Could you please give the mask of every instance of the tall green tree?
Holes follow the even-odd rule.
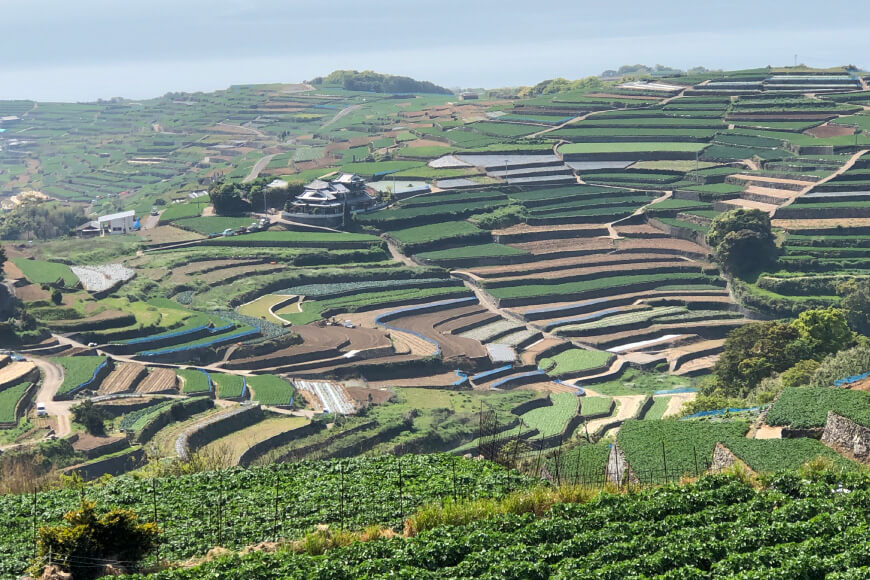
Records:
[[[838,352],[855,344],[854,336],[848,325],[843,310],[835,308],[805,310],[791,324],[798,332],[802,338],[812,345],[814,356],[819,359],[824,356]]]
[[[759,271],[775,263],[778,253],[772,229],[769,215],[759,210],[749,209],[735,209],[717,216],[712,222],[706,238],[707,243],[713,251],[714,258],[726,272],[739,276]]]
[[[870,279],[866,278],[861,279],[853,278],[839,285],[836,290],[842,298],[841,306],[849,326],[854,330],[866,336],[870,336]]]

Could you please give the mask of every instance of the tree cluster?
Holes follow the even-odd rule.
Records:
[[[713,251],[714,258],[725,271],[736,276],[742,276],[758,272],[775,263],[779,252],[773,234],[769,215],[763,211],[752,209],[735,209],[717,216],[712,222],[705,241]]]
[[[17,240],[32,236],[37,239],[49,239],[69,235],[74,229],[85,221],[85,215],[82,206],[66,206],[58,203],[39,200],[28,200],[5,214],[0,214],[0,239],[7,240]]]
[[[419,81],[408,77],[383,74],[371,71],[337,70],[324,77],[317,77],[310,82],[314,85],[325,85],[340,86],[347,90],[380,93],[417,93],[440,94],[453,94],[450,90],[427,81]]]
[[[275,208],[283,208],[305,189],[301,182],[291,182],[287,188],[267,188],[270,178],[260,178],[249,183],[233,182],[215,182],[208,189],[211,201],[218,215],[242,215],[255,211],[263,211],[264,207]]]
[[[745,398],[754,394],[763,380],[782,372],[790,385],[799,384],[813,374],[818,367],[818,362],[829,356],[855,344],[856,337],[849,328],[843,311],[835,308],[807,310],[792,322],[771,321],[747,324],[732,331],[726,340],[723,351],[713,369],[714,375],[713,380],[704,385],[703,394]]]

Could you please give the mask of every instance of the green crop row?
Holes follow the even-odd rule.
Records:
[[[579,401],[579,397],[572,393],[557,393],[550,395],[553,405],[539,407],[528,412],[521,416],[522,421],[531,428],[538,430],[540,436],[545,437],[556,435],[563,432],[569,420],[577,414]]]
[[[599,368],[605,365],[612,359],[613,355],[601,351],[572,348],[564,351],[551,357],[541,359],[538,363],[540,369],[546,370],[549,375],[557,378],[564,375],[581,371],[592,369]]]
[[[295,390],[292,385],[282,378],[272,375],[256,375],[247,378],[247,382],[251,392],[251,399],[259,402],[264,405],[289,405],[293,399]]]
[[[828,411],[833,411],[862,425],[870,426],[870,393],[845,389],[800,387],[785,389],[767,414],[766,421],[769,425],[780,426],[790,426],[794,428],[816,428],[825,426]]]

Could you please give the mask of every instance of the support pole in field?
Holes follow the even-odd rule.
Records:
[[[663,466],[664,470],[665,480],[666,484],[669,480],[668,479],[668,472],[666,460],[665,445],[664,440],[661,441],[662,446],[662,450]]]
[[[223,516],[224,502],[224,471],[218,471],[218,546],[224,546]]]
[[[273,530],[274,539],[277,543],[278,539],[278,525],[279,503],[279,491],[280,475],[276,465],[275,472],[275,490],[274,507]]]
[[[343,462],[339,462],[340,472],[340,529],[344,530],[344,466]]]
[[[35,485],[33,489],[32,500],[33,498],[32,507],[32,537],[34,553],[34,558],[36,557],[37,551],[37,518],[36,513],[37,509],[37,493]]]
[[[699,472],[697,456],[697,451],[695,446],[693,446],[693,452],[695,468],[695,476],[697,477],[699,476]]]
[[[400,517],[402,521],[404,520],[403,497],[403,479],[401,457],[397,457],[398,471],[398,481]]]
[[[157,496],[156,487],[156,478],[152,477],[152,496],[153,518],[153,522],[155,526],[158,526]],[[158,532],[157,540],[155,547],[156,555],[158,562],[160,557],[160,537]]]
[[[456,460],[456,456],[451,456],[452,478],[453,494],[453,498],[454,504],[457,500],[456,474],[456,467],[455,469]]]

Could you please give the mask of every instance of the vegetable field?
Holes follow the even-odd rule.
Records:
[[[622,427],[617,436],[617,443],[631,466],[642,480],[664,481],[677,479],[685,474],[703,473],[710,461],[715,444],[720,441],[726,442],[734,438],[742,438],[749,427],[745,421],[724,422],[676,421],[667,420],[657,421],[646,421],[628,420]]]
[[[277,537],[298,537],[322,523],[358,529],[373,523],[399,528],[404,517],[421,504],[453,497],[453,469],[455,465],[457,496],[474,498],[494,496],[526,486],[530,480],[485,461],[473,462],[442,455],[407,455],[397,458],[392,456],[364,457],[326,462],[295,462],[245,470],[239,468],[155,480],[122,476],[94,488],[57,490],[28,495],[0,495],[0,578],[16,577],[22,573],[32,552],[31,523],[34,517],[40,525],[60,523],[63,513],[79,505],[81,495],[95,502],[100,510],[121,505],[138,513],[145,521],[153,519],[154,496],[157,500],[157,517],[161,533],[161,556],[174,560],[203,555],[222,539],[225,546],[235,549]],[[215,507],[220,496],[224,501],[219,520]],[[279,510],[275,519],[276,485]]]
[[[250,389],[252,391],[251,398],[259,402],[264,405],[288,405],[292,402],[294,395],[294,388],[290,383],[278,377],[271,375],[258,375],[247,378],[247,382]]]
[[[531,428],[538,430],[541,436],[548,437],[562,432],[570,419],[578,412],[578,397],[571,393],[558,393],[551,395],[552,405],[537,408],[530,411],[521,416],[522,420]]]
[[[99,366],[106,362],[106,357],[98,356],[77,356],[75,357],[57,357],[52,361],[62,366],[64,373],[64,379],[62,384],[58,390],[59,395],[65,394],[91,380]]]
[[[870,426],[870,393],[836,388],[820,388],[802,387],[785,389],[768,412],[766,419],[767,424],[777,426],[790,426],[794,428],[806,428],[823,427],[827,419],[827,412],[831,410],[862,425]]]
[[[664,486],[639,493],[621,494],[604,493],[587,502],[559,505],[540,518],[519,510],[484,518],[485,504],[462,505],[469,518],[458,518],[408,539],[398,537],[348,545],[316,556],[291,552],[255,552],[247,556],[227,555],[192,569],[178,568],[154,575],[161,580],[244,577],[253,580],[281,578],[453,578],[458,579],[597,578],[608,579],[643,578],[709,579],[714,578],[824,578],[839,580],[865,578],[870,559],[866,549],[867,496],[870,491],[870,481],[866,475],[840,476],[826,472],[806,479],[790,473],[773,478],[769,486],[759,491],[731,476],[708,476],[692,484]],[[483,515],[471,516],[478,505]],[[830,493],[839,487],[848,493]]]

